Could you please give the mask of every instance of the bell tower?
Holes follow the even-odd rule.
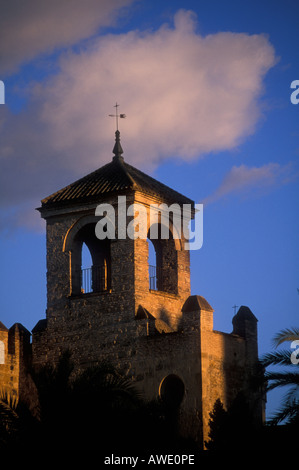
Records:
[[[48,363],[55,364],[66,349],[70,351],[75,372],[108,361],[125,376],[131,379],[145,398],[150,400],[160,398],[167,406],[175,407],[182,435],[194,437],[203,449],[209,434],[209,420],[215,403],[219,398],[227,411],[241,393],[257,423],[262,421],[263,399],[261,390],[252,390],[253,380],[259,372],[257,345],[257,320],[249,308],[243,306],[234,318],[232,334],[213,330],[214,310],[205,298],[190,293],[190,260],[184,231],[184,210],[187,206],[193,214],[196,206],[191,200],[130,165],[124,160],[119,130],[116,129],[112,161],[42,200],[39,212],[46,221],[47,251],[47,307],[46,318],[39,321],[32,331],[32,361],[34,368]],[[90,264],[86,265],[83,254],[87,250],[90,256]]]
[[[184,249],[184,234],[177,235],[172,208],[179,210],[186,204],[193,208],[194,202],[125,162],[118,128],[111,162],[42,200],[39,210],[47,225],[47,318],[39,322],[33,330],[33,355],[37,364],[49,360],[55,362],[66,347],[73,353],[73,361],[80,367],[96,364],[104,359],[111,359],[125,351],[125,344],[134,341],[143,330],[141,319],[148,317],[168,331],[177,331],[180,326],[183,306],[190,293],[190,266],[189,251]],[[133,235],[138,227],[135,216],[142,212],[144,217],[143,237]],[[82,252],[83,246],[90,252],[91,266],[82,266]],[[97,236],[97,223],[105,230],[109,224],[110,231],[105,238]],[[164,226],[163,210],[168,216],[168,226]],[[149,261],[149,244],[153,249],[153,258]],[[155,207],[156,215],[153,222],[151,210]],[[129,237],[128,226],[134,226]]]

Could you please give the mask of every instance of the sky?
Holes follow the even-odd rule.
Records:
[[[214,309],[214,329],[228,333],[232,331],[233,306],[247,305],[258,319],[259,355],[271,351],[273,336],[282,329],[298,325],[299,291],[299,225],[298,221],[299,177],[299,104],[291,103],[291,83],[299,78],[299,3],[295,0],[163,0],[51,0],[11,0],[0,2],[0,78],[5,86],[5,104],[0,105],[0,216],[1,298],[0,319],[8,328],[18,321],[30,331],[38,321],[46,316],[46,258],[45,223],[36,209],[43,198],[110,161],[114,142],[115,121],[109,117],[116,102],[120,104],[119,111],[127,116],[120,125],[121,141],[126,161],[204,206],[202,249],[191,251],[191,293],[204,296]],[[268,395],[267,414],[271,414],[278,402],[274,392]]]

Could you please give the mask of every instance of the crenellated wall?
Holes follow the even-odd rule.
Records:
[[[27,395],[28,383],[28,367],[31,362],[31,354],[30,333],[24,326],[19,323],[15,323],[12,327],[8,329],[0,321],[0,390],[1,390],[17,398],[21,395]]]

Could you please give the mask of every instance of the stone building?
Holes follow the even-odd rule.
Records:
[[[0,392],[3,388],[8,393],[17,396],[15,397],[27,395],[28,385],[27,369],[30,363],[31,355],[30,333],[24,326],[19,323],[16,323],[9,329],[0,321]]]
[[[47,225],[47,305],[46,318],[39,321],[32,331],[32,362],[34,366],[57,362],[62,353],[68,348],[72,354],[72,360],[78,371],[108,359],[127,376],[131,378],[147,399],[160,398],[179,406],[181,432],[196,438],[202,444],[208,437],[209,414],[219,397],[227,409],[240,391],[244,393],[258,422],[262,420],[263,410],[261,393],[252,390],[252,379],[256,376],[258,364],[257,337],[257,320],[248,307],[241,307],[233,319],[233,330],[231,334],[213,330],[213,307],[200,295],[190,295],[190,252],[184,248],[184,233],[178,239],[174,233],[175,227],[173,223],[166,227],[167,237],[161,237],[162,221],[161,217],[156,220],[158,237],[151,240],[150,219],[147,217],[147,238],[131,238],[124,235],[121,222],[130,204],[140,204],[148,212],[152,204],[180,205],[189,204],[194,209],[193,201],[164,185],[130,165],[123,158],[119,134],[117,130],[112,161],[97,170],[42,200],[39,210]],[[0,372],[4,378],[4,383],[10,383],[9,364],[21,363],[21,335],[28,341],[28,334],[21,326],[13,327],[8,332],[3,325],[0,329]],[[115,219],[109,219],[115,232],[115,238],[98,239],[96,225],[102,217],[95,210],[101,203],[115,208]],[[88,247],[92,262],[90,267],[82,267],[82,247]],[[155,254],[154,266],[149,266],[149,246],[152,242]],[[21,392],[16,378],[14,382],[16,393]],[[126,222],[133,220],[134,214],[130,213]],[[20,370],[15,365],[14,375]],[[108,212],[102,212],[102,216],[107,216]]]

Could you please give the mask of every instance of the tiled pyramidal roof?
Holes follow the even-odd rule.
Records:
[[[107,194],[130,190],[138,190],[144,193],[157,196],[163,200],[173,203],[194,205],[193,201],[125,162],[121,155],[122,151],[119,140],[119,135],[116,131],[116,143],[113,150],[115,155],[111,162],[67,186],[42,200],[42,209],[64,205],[69,205],[78,202],[90,202],[95,201]]]

